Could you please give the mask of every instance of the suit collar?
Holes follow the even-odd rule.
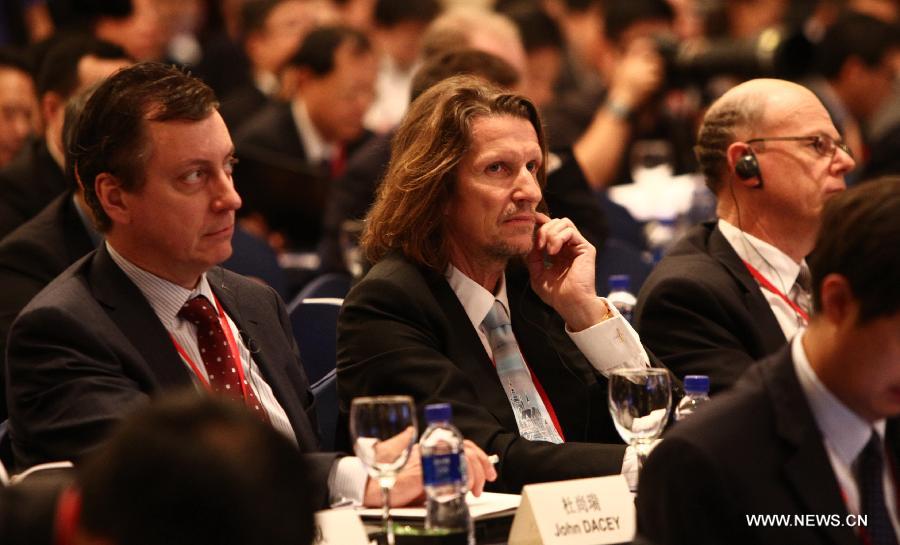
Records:
[[[793,488],[802,505],[802,512],[817,514],[846,514],[847,510],[821,435],[795,372],[789,344],[769,358],[758,364],[756,369],[750,372],[760,376],[770,397],[774,413],[776,432],[785,441],[786,455],[783,470],[788,486]],[[850,527],[818,527],[834,545],[857,545],[857,538]]]
[[[785,344],[784,334],[765,298],[762,294],[759,287],[736,252],[717,227],[713,225],[708,226],[711,230],[707,242],[709,255],[724,267],[740,286],[744,303],[749,313],[754,317],[765,353],[773,353]]]
[[[139,289],[115,263],[103,244],[94,253],[88,276],[90,285],[96,299],[103,305],[113,321],[145,360],[163,387],[180,387],[192,384],[191,377],[176,351],[168,333]]]

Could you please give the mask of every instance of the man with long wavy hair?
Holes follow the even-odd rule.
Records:
[[[481,448],[502,458],[496,488],[516,492],[526,483],[617,473],[631,473],[634,456],[619,441],[606,408],[606,375],[615,368],[649,366],[649,358],[628,323],[594,290],[595,249],[567,218],[552,219],[543,212],[542,190],[546,181],[547,146],[536,109],[528,99],[502,90],[472,76],[456,76],[434,86],[416,99],[393,140],[391,165],[367,219],[361,243],[374,267],[346,299],[339,322],[338,381],[343,409],[355,395],[399,393],[412,395],[419,406],[440,401],[452,403],[455,424]]]

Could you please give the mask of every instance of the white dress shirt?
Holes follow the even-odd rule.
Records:
[[[182,347],[193,361],[202,362],[197,340],[195,325],[177,316],[180,309],[191,298],[201,295],[214,302],[214,296],[204,272],[196,289],[189,290],[142,269],[122,256],[107,242],[106,246],[113,260],[140,290],[165,328]],[[297,439],[287,416],[271,389],[262,376],[259,367],[253,360],[251,353],[244,344],[237,326],[222,309],[235,340],[238,344],[243,371],[274,428],[296,443]],[[328,481],[331,501],[336,502],[346,498],[357,503],[362,503],[367,477],[361,461],[354,457],[342,457],[332,466]],[[205,387],[187,362],[183,360],[197,389]],[[208,382],[205,366],[199,365],[198,370]]]
[[[740,258],[749,263],[774,286],[793,301],[796,295],[794,286],[800,273],[801,265],[774,246],[741,230],[722,219],[718,219],[718,228]],[[804,321],[793,308],[778,295],[760,285],[760,290],[770,307],[787,340],[791,340],[803,325]]]
[[[859,416],[835,397],[819,379],[809,362],[802,344],[804,329],[792,341],[791,349],[795,372],[823,438],[825,447],[834,473],[844,496],[848,511],[853,514],[860,514],[860,493],[854,473],[854,463],[870,439],[873,429],[877,432],[883,444],[886,425],[884,418],[871,424]],[[900,536],[900,523],[898,519],[895,484],[891,474],[889,463],[883,465],[883,481],[887,508],[896,534]]]
[[[649,359],[641,343],[637,333],[611,303],[606,302],[614,316],[579,332],[572,332],[566,329],[568,335],[596,370],[606,377],[613,370],[620,368],[638,368],[649,367]],[[505,275],[501,277],[500,284],[496,295],[492,294],[482,286],[464,274],[451,264],[444,275],[463,307],[473,326],[476,330],[487,354],[492,358],[492,352],[482,323],[496,300],[502,304],[510,316],[505,280]]]
[[[293,117],[298,133],[300,139],[303,145],[307,162],[312,165],[320,165],[324,161],[329,161],[335,158],[339,150],[339,146],[332,143],[327,142],[318,130],[309,115],[305,102],[301,99],[295,99],[291,104],[291,109]]]
[[[574,333],[565,328],[569,336],[595,369],[606,376],[614,369],[649,367],[649,359],[639,339],[638,335],[613,305],[607,302],[607,307],[614,313],[612,317],[582,331]],[[505,275],[501,276],[500,284],[496,295],[491,293],[451,264],[444,275],[463,307],[477,333],[489,357],[493,358],[487,335],[482,323],[496,300],[502,304],[510,317],[514,319],[509,309],[505,280]],[[621,473],[625,476],[632,490],[637,488],[638,464],[637,453],[629,445],[624,456]]]

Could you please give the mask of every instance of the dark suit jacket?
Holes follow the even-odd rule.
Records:
[[[235,181],[238,191],[244,199],[244,213],[259,212],[265,217],[271,227],[286,234],[295,248],[314,250],[322,235],[323,212],[330,197],[329,173],[320,165],[311,163],[302,144],[293,116],[290,103],[272,103],[248,119],[235,135],[236,150],[241,162],[235,168]],[[360,137],[345,147],[348,159],[372,134],[365,131]]]
[[[50,460],[77,459],[106,436],[110,427],[134,405],[163,392],[193,387],[191,373],[178,355],[168,334],[143,295],[113,261],[104,246],[75,263],[32,300],[12,326],[7,363],[10,431],[17,465],[23,467]],[[254,360],[290,420],[302,452],[318,450],[313,401],[282,302],[272,289],[220,268],[209,270],[208,281],[223,307],[237,325],[245,344],[254,351]],[[318,483],[325,483],[335,454],[321,454],[311,457]]]
[[[713,223],[694,226],[655,268],[640,291],[634,314],[634,323],[643,343],[659,357],[667,367],[680,377],[690,374],[710,375],[712,393],[731,386],[752,362],[773,353],[786,343],[785,337],[759,287],[731,246]]]
[[[752,367],[734,388],[685,421],[675,426],[650,456],[641,474],[637,503],[639,532],[657,545],[855,545],[859,543],[851,527],[749,527],[745,514],[806,514],[839,515],[844,523],[847,511],[818,428],[795,373],[788,345],[781,351]],[[900,442],[896,418],[888,424],[887,441],[896,453]]]
[[[624,450],[607,410],[606,380],[594,370],[564,331],[563,319],[543,303],[530,288],[526,269],[511,267],[507,273],[508,293],[514,333],[529,365],[541,383],[553,405],[567,442],[562,445],[529,441],[519,437],[515,417],[495,369],[455,293],[441,274],[420,269],[394,253],[376,264],[346,298],[338,322],[338,391],[342,408],[345,412],[353,398],[360,395],[411,394],[420,412],[426,403],[447,402],[453,405],[453,423],[487,453],[500,455],[499,477],[493,489],[518,493],[523,484],[619,473]],[[587,442],[620,443],[614,445]]]
[[[94,246],[72,200],[72,193],[67,191],[36,216],[19,227],[0,242],[0,369],[5,368],[5,355],[8,333],[15,318],[28,302],[59,274],[77,260],[93,250]],[[4,377],[0,375],[0,421],[7,416],[5,391],[2,387]]]
[[[45,140],[40,139],[31,143],[21,151],[15,160],[0,171],[0,240],[5,236],[27,220],[36,215],[54,199],[69,187],[63,171],[50,155]]]

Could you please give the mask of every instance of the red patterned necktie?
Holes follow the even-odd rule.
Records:
[[[259,401],[244,377],[247,395],[245,400],[241,381],[243,373],[239,371],[240,361],[235,361],[226,335],[223,329],[214,305],[205,296],[201,295],[187,301],[178,312],[178,316],[193,323],[196,327],[198,345],[203,363],[208,375],[210,389],[217,394],[222,394],[233,399],[244,401],[248,407],[267,421],[267,416]]]

